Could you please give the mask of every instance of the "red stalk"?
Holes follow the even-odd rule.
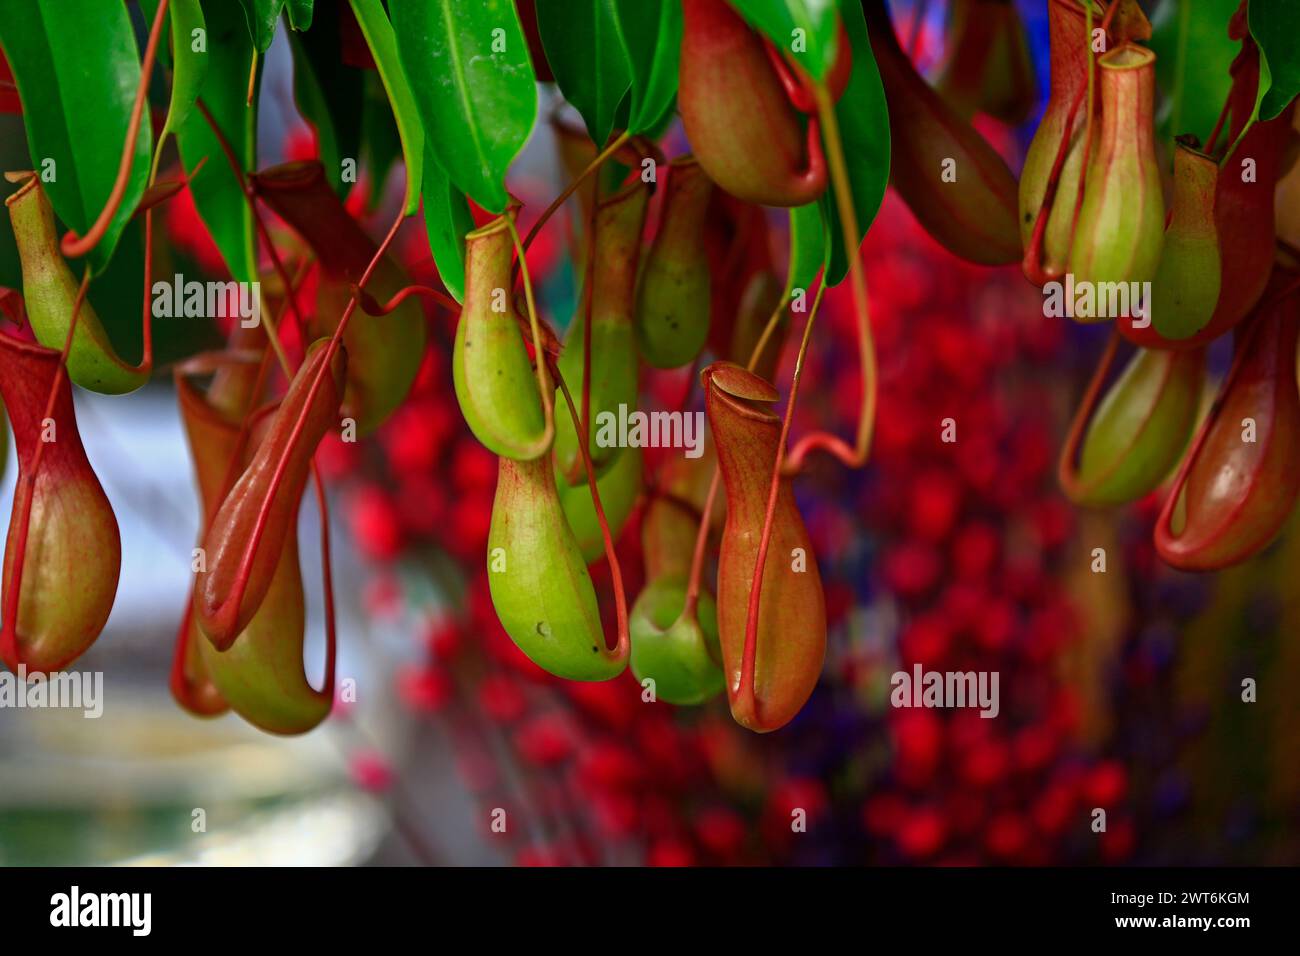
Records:
[[[816,84],[815,89],[827,142],[827,153],[832,185],[841,223],[856,316],[863,395],[855,444],[852,448],[842,438],[826,432],[813,432],[795,443],[785,467],[786,475],[802,472],[808,455],[818,450],[831,454],[847,467],[856,469],[865,464],[870,450],[877,404],[877,368],[870,319],[868,293],[859,250],[858,225],[834,107],[824,84]],[[807,324],[810,329],[818,306],[815,302]],[[793,391],[787,411],[787,426],[794,404]],[[817,302],[823,292],[819,289]]]
[[[130,177],[133,156],[141,124],[150,78],[155,60],[162,26],[170,0],[160,0],[151,28],[144,55],[139,82],[116,179],[108,200],[84,238],[80,238],[72,231],[66,234],[61,243],[63,255],[74,258],[83,256],[95,248],[104,236],[123,199]]]

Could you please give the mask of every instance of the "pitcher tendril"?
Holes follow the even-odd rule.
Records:
[[[83,256],[95,248],[106,233],[123,200],[129,182],[135,149],[147,99],[147,94],[163,23],[166,18],[169,0],[160,0],[150,31],[141,68],[141,74],[127,130],[117,175],[108,200],[95,221],[84,237],[78,237],[70,231],[61,242],[63,255],[75,258]]]

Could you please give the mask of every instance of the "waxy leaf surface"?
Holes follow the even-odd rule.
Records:
[[[140,55],[126,4],[97,0],[9,0],[0,16],[0,44],[12,70],[21,100],[32,168],[47,173],[46,184],[59,219],[67,226],[83,236],[98,217],[113,188],[140,78]],[[106,265],[146,186],[152,143],[151,129],[146,121],[137,139],[126,191],[102,241],[88,255],[89,264],[98,272]]]
[[[389,0],[397,47],[432,150],[455,185],[489,212],[502,213],[508,201],[505,185],[506,171],[532,132],[538,106],[535,78],[517,14],[508,0]]]

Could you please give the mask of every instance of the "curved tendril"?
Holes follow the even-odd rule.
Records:
[[[169,0],[160,0],[150,31],[141,68],[141,74],[123,148],[116,179],[107,201],[93,224],[83,238],[70,231],[61,240],[61,250],[65,256],[75,258],[84,256],[96,247],[106,233],[123,200],[130,178],[133,157],[143,117],[147,94],[163,23],[166,17]]]
[[[291,289],[294,285],[272,240],[268,229],[260,214],[254,197],[245,188],[247,199],[256,227],[266,248],[274,270],[285,289]],[[296,327],[304,339],[307,327],[305,319],[298,307],[296,295],[289,295],[288,300],[288,311],[293,317]],[[273,349],[280,353],[281,347],[277,336],[273,335],[271,339]]]
[[[539,454],[550,448],[554,439],[555,430],[553,390],[549,377],[535,300],[525,252],[515,225],[513,213],[508,209],[505,217],[515,248],[522,277],[534,351],[537,380],[544,413],[545,428],[537,443],[531,448],[540,448]],[[362,280],[363,284],[369,274],[369,270]],[[527,455],[524,457],[536,457],[536,455]]]
[[[33,501],[47,442],[41,441],[37,446],[29,474],[24,476],[30,489],[21,506],[19,518],[20,530],[17,540],[11,580],[5,589],[2,626],[0,630],[0,658],[7,662],[17,662],[17,621],[21,598],[21,591]],[[52,382],[42,420],[50,420],[66,371],[66,366],[81,309],[87,294],[91,273],[88,267],[84,273],[74,304],[64,345]]]
[[[530,229],[521,247],[526,251],[544,226],[554,214],[581,185],[631,140],[631,133],[624,131],[604,148],[588,165],[548,206]],[[518,259],[514,265],[515,270],[522,268]],[[523,253],[518,253],[521,260]]]
[[[1204,150],[1207,154],[1212,154],[1217,140],[1223,129],[1231,110],[1232,100],[1231,89],[1226,97],[1214,127],[1205,145]]]
[[[257,49],[255,45],[252,54],[246,96],[246,106],[252,107],[255,93],[259,56]]]
[[[583,357],[581,395],[581,424],[575,423],[575,430],[579,443],[590,443],[591,405],[591,360],[595,264],[595,236],[598,202],[592,202],[586,233],[586,256],[583,285],[580,307],[583,318]],[[575,462],[566,479],[571,484],[575,483],[579,462]]]
[[[267,340],[270,350],[275,356],[286,378],[291,378],[296,370],[293,364],[288,357],[280,340],[278,328],[285,312],[289,311],[293,308],[287,305],[280,318],[275,320],[269,319],[270,313],[264,296],[262,312],[263,320],[267,325]],[[287,299],[291,300],[296,297],[298,283],[308,267],[305,260],[300,266],[298,279],[292,284],[287,287]]]
[[[368,293],[361,293],[361,308],[368,315],[375,317],[389,315],[411,296],[419,295],[432,299],[435,303],[444,307],[457,314],[461,311],[461,305],[447,292],[430,286],[411,284],[400,289],[386,302],[380,303]]]
[[[580,441],[579,446],[591,496],[604,543],[605,553],[610,570],[616,606],[617,642],[614,651],[617,657],[623,657],[629,652],[630,642],[626,596],[621,569],[615,550],[612,536],[600,497],[595,471],[586,442]],[[563,395],[577,433],[581,434],[581,425],[576,405],[561,372],[557,367],[554,371],[560,389]]]
[[[293,284],[286,270],[260,212],[245,173],[241,166],[232,146],[201,97],[196,99],[196,106],[204,117],[244,195],[260,238],[266,247],[274,269],[285,288],[292,288]],[[296,297],[291,296],[289,300],[290,310],[299,330],[306,328],[306,321],[298,309]],[[278,350],[280,344],[272,337],[272,348]]]
[[[826,142],[831,181],[841,224],[858,328],[859,359],[863,393],[855,445],[851,448],[840,437],[824,432],[815,432],[800,439],[790,451],[786,465],[786,475],[801,473],[809,453],[818,450],[828,452],[849,468],[859,468],[867,461],[872,441],[878,396],[877,368],[866,280],[861,260],[858,224],[834,105],[824,82],[817,82],[814,87]],[[823,289],[819,289],[818,301],[824,289],[824,273],[823,269]],[[811,327],[813,314],[807,325]]]
[[[1258,120],[1258,116],[1254,115],[1244,124],[1241,131],[1229,147],[1220,163],[1221,166],[1225,166],[1228,161]]]
[[[1077,453],[1085,431],[1100,398],[1105,382],[1118,350],[1120,336],[1117,330],[1113,328],[1103,355],[1089,383],[1071,424],[1058,464],[1058,480],[1068,496],[1074,498],[1085,490],[1078,480]]]
[[[819,287],[807,320],[797,357],[789,397],[784,416],[771,479],[762,535],[759,544],[747,615],[744,651],[737,695],[748,693],[752,698],[753,690],[760,602],[764,572],[775,518],[776,503],[783,474],[783,459],[797,401],[803,366],[812,331],[826,286],[824,282]]]
[[[721,477],[720,469],[715,465],[704,507],[702,511],[693,552],[684,607],[679,620],[686,619],[696,620],[697,607],[701,586],[704,558],[710,527],[712,513],[720,485]]]

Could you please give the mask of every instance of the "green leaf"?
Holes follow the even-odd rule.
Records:
[[[853,64],[849,82],[835,109],[858,227],[858,244],[866,233],[882,202],[889,177],[890,157],[890,137],[887,105],[877,66],[872,53],[865,20],[858,0],[840,0],[842,21],[852,50]],[[829,285],[837,285],[848,273],[848,260],[844,249],[843,233],[832,189],[828,188],[822,199],[826,216],[831,246],[830,264],[824,278]]]
[[[1300,6],[1293,0],[1249,0],[1248,17],[1250,32],[1261,49],[1261,76],[1258,109],[1260,119],[1266,121],[1277,118],[1300,91]]]
[[[790,253],[786,290],[788,294],[796,289],[808,290],[826,262],[828,252],[826,226],[820,202],[813,202],[803,206],[792,207],[789,212],[789,233]]]
[[[13,74],[23,107],[23,118],[31,162],[36,171],[46,173],[44,184],[59,220],[83,236],[101,212],[113,189],[140,78],[140,53],[125,4],[88,0],[7,0],[0,22],[0,42]],[[152,150],[152,131],[146,121],[139,132],[125,195],[101,242],[86,258],[96,273],[106,266],[145,189]]]
[[[142,323],[143,232],[140,219],[129,223],[123,232],[114,258],[89,286],[87,296],[117,354],[131,361],[137,361],[143,350]],[[171,331],[167,326],[176,326],[182,323],[155,322],[155,330],[163,335]]]
[[[678,72],[683,24],[682,9],[678,0],[614,0],[627,42],[631,65],[631,98],[628,130],[635,135],[649,134],[671,113],[678,86]]]
[[[272,44],[280,15],[287,5],[290,24],[295,31],[306,31],[311,27],[313,16],[313,0],[239,0],[244,9],[249,33],[259,53],[265,53]]]
[[[326,16],[307,33],[291,33],[289,37],[294,66],[294,97],[300,112],[316,132],[321,161],[337,194],[343,198],[353,185],[344,181],[342,174],[343,159],[359,160],[362,130],[364,71],[344,64],[337,17]]]
[[[418,105],[431,148],[453,183],[487,211],[500,214],[508,202],[504,175],[530,135],[537,115],[536,83],[522,29],[510,0],[390,0],[398,48]]]
[[[547,51],[547,59],[567,100],[582,114],[592,141],[604,145],[614,129],[626,129],[630,134],[658,137],[674,117],[682,30],[682,12],[679,0],[586,0],[578,5],[569,0],[542,0],[538,7],[539,31]]]
[[[406,215],[412,215],[419,207],[425,139],[425,132],[417,102],[399,56],[399,50],[393,27],[380,0],[351,0],[353,12],[369,47],[388,96],[402,146],[407,178],[404,208]]]
[[[172,0],[168,11],[173,52],[172,88],[166,122],[161,136],[176,132],[184,123],[193,109],[207,72],[208,56],[206,52],[195,52],[193,39],[195,30],[206,30],[205,21],[199,0]]]
[[[424,215],[431,251],[441,279],[448,290],[458,302],[463,302],[464,291],[465,236],[474,229],[474,221],[464,194],[454,186],[431,152],[426,152],[422,193]]]
[[[200,111],[194,109],[176,134],[185,171],[192,173],[199,162],[206,159],[205,166],[189,185],[197,208],[234,279],[251,283],[258,278],[253,219],[244,195],[216,136]],[[203,0],[202,4],[208,32],[207,43],[208,70],[199,95],[229,143],[244,173],[256,168],[256,109],[246,103],[247,83],[254,50],[240,9],[228,0]]]
[[[1230,66],[1241,45],[1228,37],[1228,23],[1239,4],[1239,0],[1166,0],[1156,11],[1152,21],[1153,33],[1150,45],[1157,55],[1156,67],[1158,88],[1164,94],[1157,122],[1159,134],[1166,140],[1188,133],[1196,134],[1202,143],[1209,138],[1231,85]]]
[[[308,31],[313,25],[313,12],[314,0],[288,0],[288,15],[291,27],[296,31]],[[335,17],[333,27],[337,30],[337,19]]]
[[[781,53],[790,55],[816,80],[824,79],[834,62],[837,48],[836,27],[836,0],[731,0],[732,5],[753,28],[765,34]]]
[[[239,0],[244,10],[248,32],[259,53],[265,53],[272,43],[280,14],[284,7],[286,0]]]
[[[614,127],[619,109],[632,85],[632,57],[618,4],[610,0],[537,0],[538,30],[555,79],[565,98],[582,116],[592,141],[601,146],[607,142]]]

